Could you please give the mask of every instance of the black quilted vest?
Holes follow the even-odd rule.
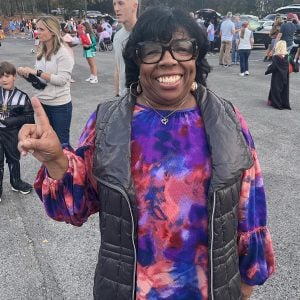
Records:
[[[123,98],[99,105],[97,115],[95,149],[93,173],[98,183],[99,200],[101,204],[100,216],[101,245],[95,274],[94,289],[94,298],[98,300],[126,300],[135,299],[136,277],[137,219],[137,209],[135,201],[135,195],[130,167],[131,157],[130,145],[132,112],[135,100],[128,95]],[[239,198],[242,172],[253,165],[252,157],[242,133],[241,128],[231,104],[215,95],[203,87],[199,87],[195,95],[203,116],[208,141],[212,157],[212,175],[208,198],[209,229],[209,297],[213,300],[236,300],[241,299],[240,288],[240,279],[237,246],[237,209]]]

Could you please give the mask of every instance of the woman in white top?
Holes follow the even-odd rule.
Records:
[[[61,144],[69,144],[69,135],[72,112],[72,106],[70,90],[70,81],[74,63],[74,59],[65,45],[62,39],[60,31],[60,25],[57,19],[52,16],[46,16],[39,19],[38,18],[37,25],[38,36],[41,44],[37,56],[35,69],[28,67],[22,67],[18,68],[18,74],[25,77],[32,74],[37,76],[48,85],[43,89],[36,90],[35,96],[37,96],[42,104],[52,126],[60,139]]]
[[[246,21],[242,24],[242,28],[239,35],[238,46],[238,51],[240,58],[240,76],[250,75],[249,74],[249,69],[248,62],[252,47],[254,42],[252,30],[248,29],[249,25],[250,24]]]

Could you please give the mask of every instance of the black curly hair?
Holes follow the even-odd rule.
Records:
[[[211,69],[205,57],[208,49],[208,43],[206,30],[197,24],[197,22],[185,11],[179,8],[171,8],[159,6],[147,9],[139,18],[133,29],[123,52],[123,57],[125,62],[126,78],[126,85],[128,89],[138,81],[139,73],[140,73],[138,60],[136,54],[137,43],[145,41],[158,41],[166,43],[170,41],[174,32],[181,28],[187,32],[191,38],[195,39],[199,49],[199,53],[196,59],[196,82],[206,86],[206,79]]]

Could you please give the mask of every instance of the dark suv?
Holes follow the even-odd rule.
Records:
[[[210,20],[213,20],[215,32],[214,46],[219,50],[220,48],[220,38],[219,36],[220,26],[222,18],[221,14],[212,9],[207,9],[201,9],[194,12],[196,18],[201,19],[203,25],[207,28]]]
[[[269,34],[270,34],[270,28],[268,27],[266,28],[262,26],[264,25],[260,25],[260,26],[256,28],[257,29],[253,31],[254,44],[257,45],[264,45],[265,49],[267,49],[269,45],[270,43],[271,45],[271,38]]]

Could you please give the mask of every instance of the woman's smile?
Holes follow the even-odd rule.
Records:
[[[156,80],[160,83],[165,84],[169,84],[171,85],[176,83],[180,81],[182,77],[181,75],[172,75],[170,76],[162,76],[156,77],[158,78]]]

